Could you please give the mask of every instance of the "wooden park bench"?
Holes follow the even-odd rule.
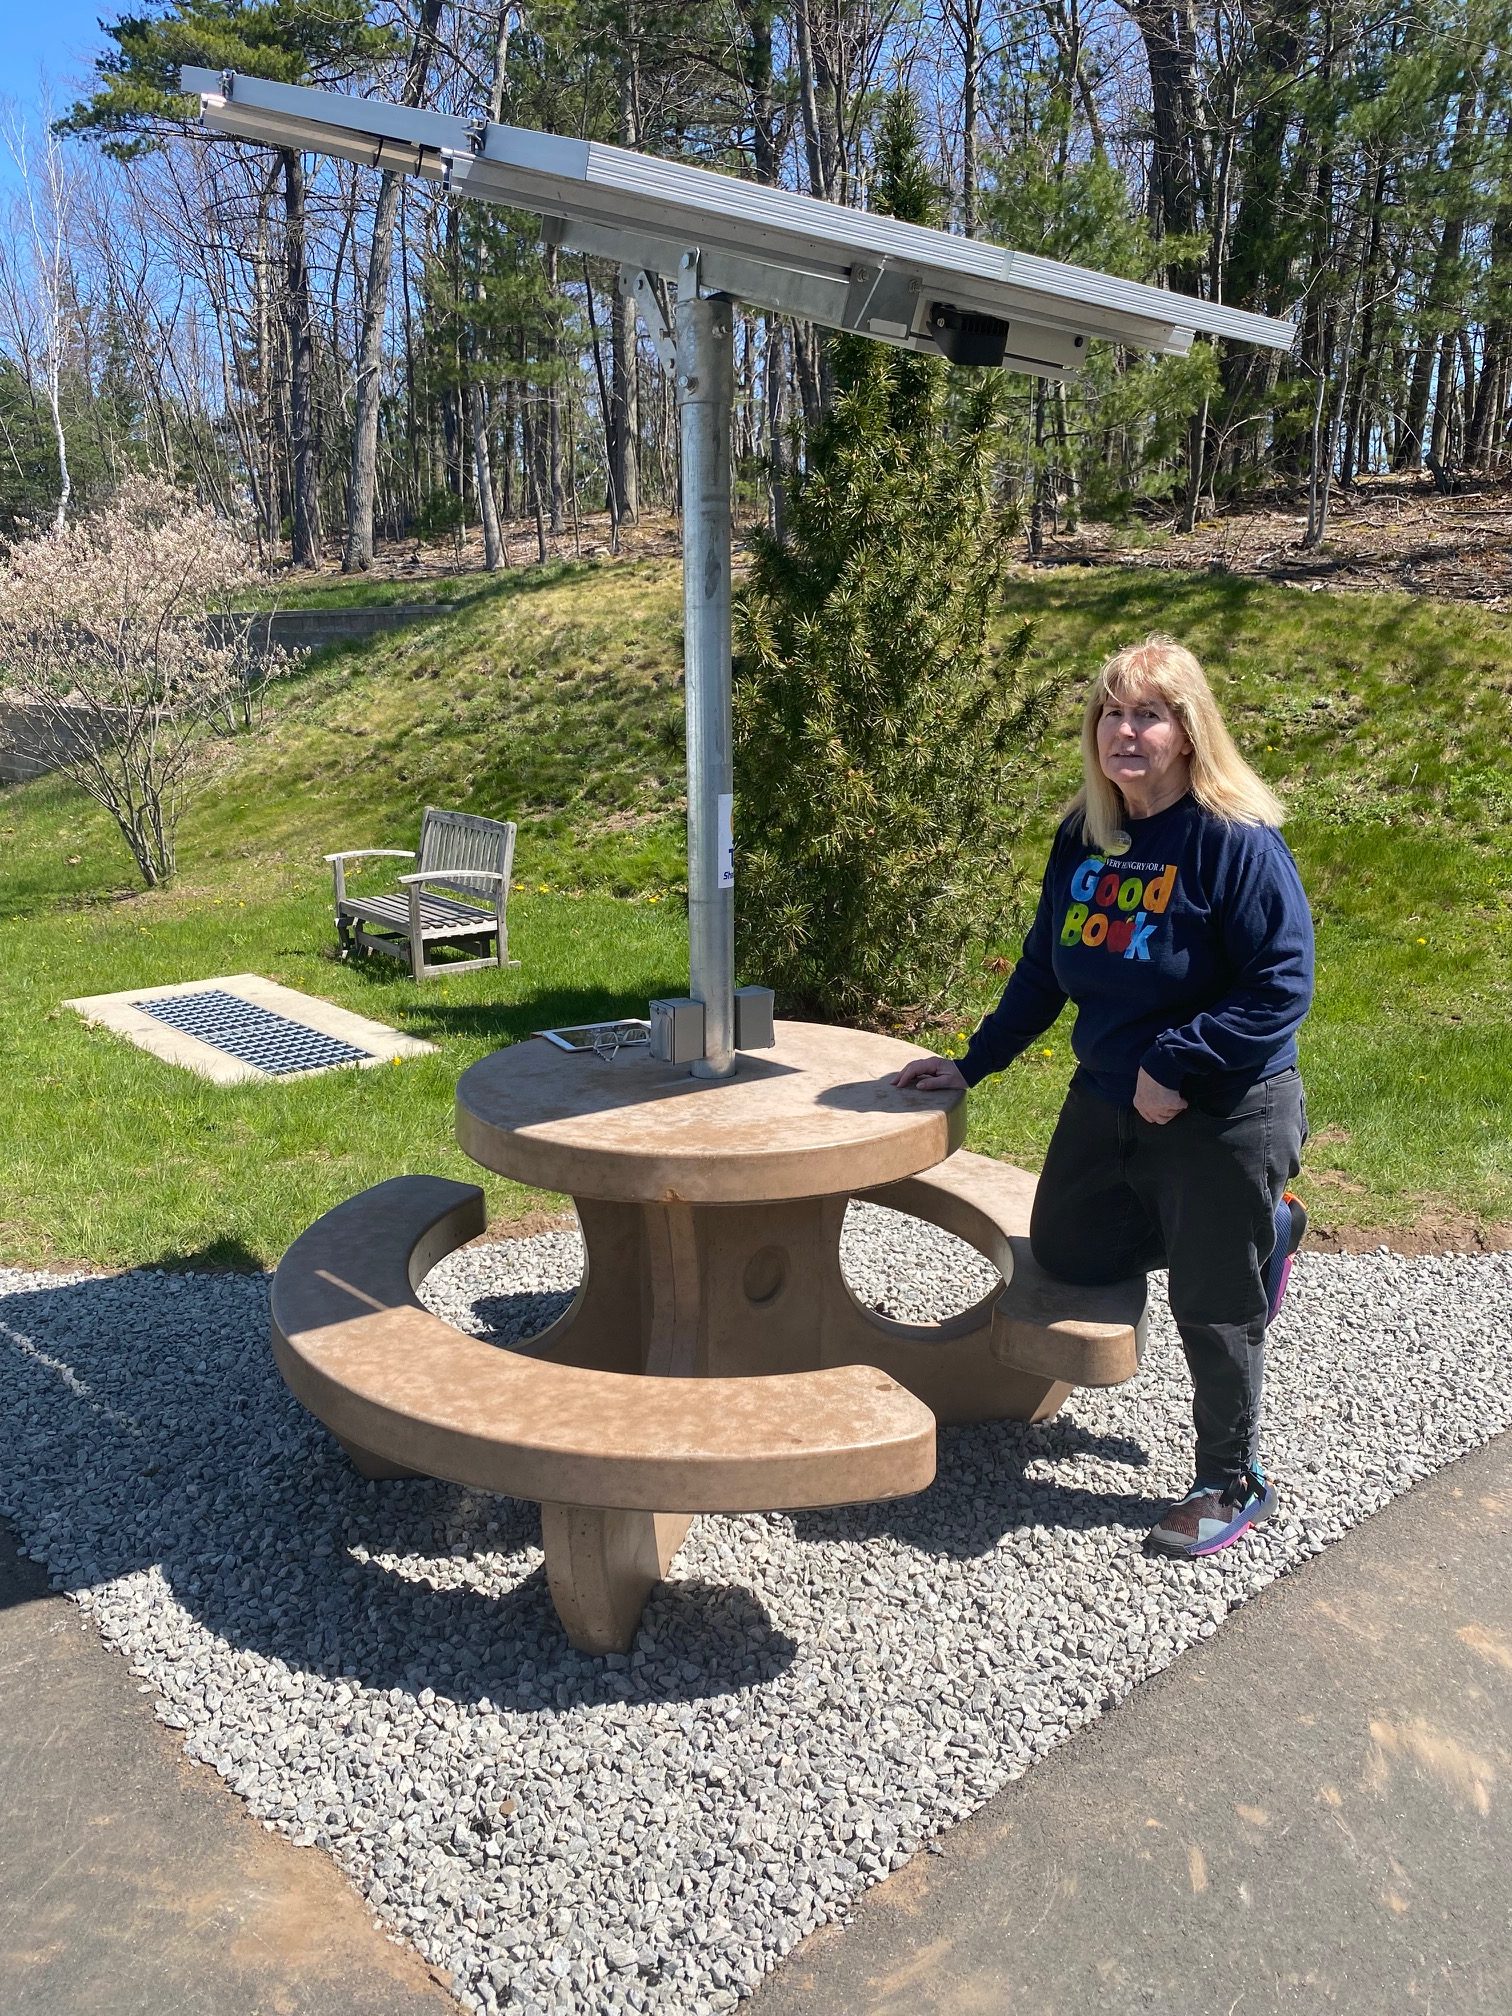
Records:
[[[516,830],[514,823],[426,807],[418,851],[380,848],[349,850],[325,856],[333,874],[336,930],[342,953],[363,949],[407,962],[416,981],[443,972],[462,972],[493,964],[510,966],[506,917]],[[415,871],[399,876],[400,891],[357,896],[346,891],[346,863],[376,857],[417,860]],[[494,952],[439,964],[427,962],[427,948],[484,944],[493,939]]]

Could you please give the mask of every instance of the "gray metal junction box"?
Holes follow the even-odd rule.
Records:
[[[734,1047],[738,1050],[751,1050],[773,1046],[775,1042],[774,1027],[774,993],[772,989],[760,986],[746,986],[734,990]]]
[[[705,1056],[705,1011],[703,1002],[689,998],[651,1000],[649,1006],[651,1055],[657,1060],[677,1065],[694,1063]]]

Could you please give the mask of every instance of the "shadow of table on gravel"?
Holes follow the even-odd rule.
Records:
[[[1087,1532],[1110,1528],[1144,1532],[1170,1502],[1169,1495],[1096,1488],[1030,1473],[1030,1464],[1089,1457],[1142,1470],[1150,1463],[1146,1448],[1128,1436],[1095,1432],[1065,1413],[1042,1425],[999,1422],[940,1429],[936,1483],[914,1497],[848,1508],[791,1514],[794,1531],[804,1542],[821,1543],[883,1534],[922,1553],[964,1562],[993,1553],[1012,1535],[1062,1528]]]
[[[12,1516],[24,1548],[47,1564],[54,1587],[81,1590],[156,1568],[173,1600],[216,1638],[307,1674],[525,1712],[633,1699],[688,1701],[774,1679],[797,1650],[748,1589],[688,1579],[664,1584],[648,1609],[639,1665],[581,1655],[566,1643],[546,1589],[537,1506],[428,1479],[377,1484],[359,1477],[327,1432],[302,1410],[277,1375],[268,1342],[267,1277],[151,1273],[69,1280],[0,1298],[0,1340],[12,1428],[1,1507]]]
[[[374,1482],[360,1478],[323,1428],[298,1405],[277,1375],[268,1341],[266,1276],[149,1272],[66,1280],[0,1298],[0,1350],[7,1361],[12,1476],[4,1499],[29,1550],[46,1561],[56,1586],[81,1589],[156,1567],[174,1601],[217,1638],[303,1673],[527,1713],[619,1701],[692,1700],[770,1682],[790,1666],[798,1650],[748,1587],[675,1578],[653,1593],[634,1658],[594,1659],[566,1644],[545,1583],[537,1506],[433,1480]],[[1093,1433],[1065,1414],[1043,1425],[996,1423],[941,1431],[939,1479],[915,1498],[791,1515],[791,1528],[804,1543],[861,1542],[882,1534],[924,1554],[964,1561],[988,1554],[1009,1536],[1051,1529],[1145,1528],[1165,1500],[1029,1472],[1085,1458],[1143,1469],[1147,1452],[1126,1436]],[[553,1295],[489,1296],[485,1318],[498,1335],[536,1330]]]

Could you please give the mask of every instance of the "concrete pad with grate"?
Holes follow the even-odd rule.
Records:
[[[309,996],[254,974],[240,974],[158,987],[138,987],[104,995],[77,998],[66,1003],[93,1024],[111,1029],[154,1055],[220,1083],[309,1075],[349,1064],[364,1068],[434,1051],[436,1046],[316,997]]]

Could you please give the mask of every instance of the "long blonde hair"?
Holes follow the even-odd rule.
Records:
[[[1109,656],[1093,681],[1084,712],[1081,731],[1083,786],[1067,810],[1082,812],[1084,835],[1092,845],[1108,853],[1121,841],[1128,812],[1120,789],[1102,771],[1097,748],[1097,728],[1106,700],[1126,700],[1139,693],[1154,692],[1165,702],[1190,744],[1190,789],[1202,807],[1233,823],[1279,827],[1285,816],[1284,805],[1240,754],[1225,723],[1206,676],[1195,655],[1169,637],[1158,634]]]

